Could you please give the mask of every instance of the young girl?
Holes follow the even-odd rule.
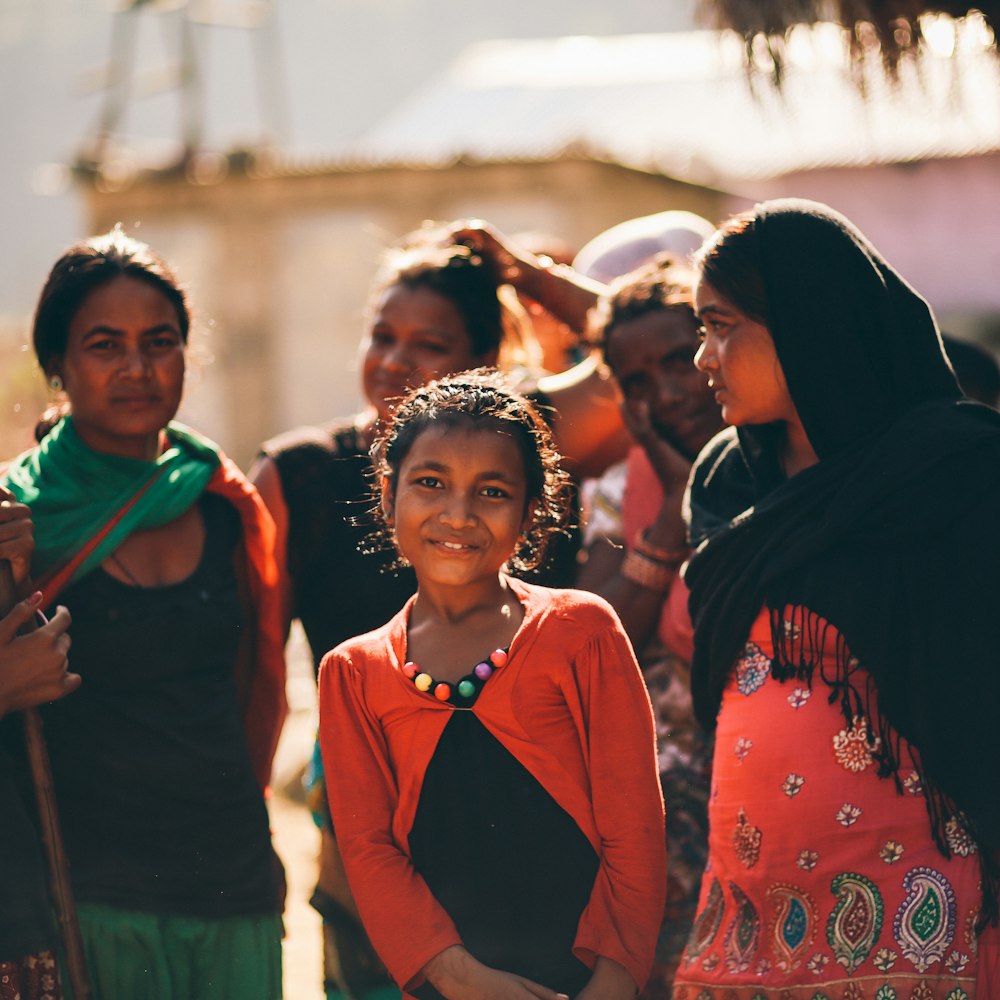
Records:
[[[333,821],[361,916],[379,954],[406,995],[424,998],[539,998],[553,1000],[559,994],[606,1000],[633,996],[648,974],[664,902],[663,818],[649,702],[627,638],[609,605],[592,595],[525,584],[505,572],[535,563],[565,514],[565,483],[549,433],[534,409],[493,374],[477,372],[433,382],[407,396],[372,451],[382,487],[382,511],[400,556],[415,569],[419,591],[387,625],[338,647],[324,658],[320,674],[321,734]]]

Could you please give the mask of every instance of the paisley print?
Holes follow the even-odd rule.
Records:
[[[713,879],[706,899],[705,906],[695,919],[685,954],[686,963],[690,964],[710,946],[722,922],[725,908],[725,902],[722,889],[718,879]]]
[[[752,903],[738,886],[730,881],[729,886],[736,908],[736,912],[727,930],[724,943],[726,967],[731,974],[746,972],[750,967],[759,945],[761,926],[760,916]]]
[[[798,887],[785,883],[776,883],[768,888],[766,894],[770,904],[769,937],[776,959],[776,968],[786,973],[800,966],[815,937],[818,920],[816,905],[810,896]]]
[[[748,642],[745,646],[741,655],[736,663],[735,672],[738,690],[747,697],[761,688],[769,675],[771,668],[771,661],[754,642]]]
[[[892,931],[904,955],[921,974],[943,957],[954,936],[956,927],[956,899],[951,885],[942,873],[925,866],[920,866],[909,871],[902,882],[907,895],[896,913]]]
[[[876,885],[871,879],[856,873],[841,873],[831,881],[831,892],[839,899],[827,921],[827,939],[838,963],[846,968],[849,974],[853,973],[866,959],[876,944],[883,925],[884,906],[882,897]]]

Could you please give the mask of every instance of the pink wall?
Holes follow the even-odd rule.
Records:
[[[825,202],[843,213],[861,229],[894,267],[928,300],[937,312],[983,312],[1000,314],[1000,153],[986,156],[949,160],[934,160],[905,165],[821,170],[791,174],[770,181],[757,181],[747,185],[747,199],[733,201],[733,211],[743,208],[752,200],[791,196],[811,198]]]

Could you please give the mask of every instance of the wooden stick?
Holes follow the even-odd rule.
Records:
[[[67,971],[75,1000],[91,1000],[92,994],[86,969],[81,935],[69,878],[69,866],[61,836],[54,788],[41,717],[36,708],[28,708],[22,712],[26,748],[36,796],[43,844],[49,871],[50,883],[66,960]],[[0,616],[6,616],[17,602],[18,597],[9,560],[0,560]],[[33,617],[23,628],[23,633],[37,630],[37,618]]]

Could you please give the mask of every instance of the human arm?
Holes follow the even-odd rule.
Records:
[[[451,1000],[559,1000],[565,996],[523,977],[487,966],[477,960],[462,946],[456,945],[445,949],[428,962],[423,971],[424,976],[441,995]],[[599,996],[603,998],[604,994],[592,994],[595,999]],[[607,994],[607,1000],[613,1000],[612,994]]]
[[[635,448],[629,457],[623,511],[623,546],[615,552],[599,552],[597,565],[584,564],[578,582],[579,587],[599,594],[615,607],[634,646],[639,649],[647,642],[661,618],[665,601],[687,552],[686,531],[681,508],[691,464],[652,429],[646,404],[630,402],[623,404],[623,413],[630,429],[642,446],[642,452]],[[642,561],[652,558],[652,565]],[[638,555],[629,555],[638,548]]]
[[[462,941],[450,918],[439,905],[394,836],[393,826],[400,798],[396,775],[389,757],[389,748],[377,717],[369,706],[361,666],[337,650],[324,657],[319,674],[320,714],[319,735],[332,820],[350,886],[369,937],[393,978],[403,986],[421,981],[423,968],[438,954]],[[382,663],[365,664],[376,671]]]
[[[610,960],[626,970],[636,989],[644,983],[651,967],[665,902],[666,874],[663,804],[659,781],[652,713],[649,699],[628,639],[609,611],[610,623],[596,631],[573,658],[574,689],[566,692],[569,704],[578,696],[589,771],[591,803],[599,840],[600,865],[590,899],[581,917],[573,952],[597,973],[599,958]],[[602,967],[591,996],[597,996],[604,980],[617,980],[616,970]]]
[[[291,582],[288,570],[287,552],[289,527],[289,517],[278,468],[273,459],[266,455],[259,455],[250,470],[249,477],[270,513],[275,525],[275,542],[274,551],[278,574],[282,621],[285,636],[287,637],[293,615],[293,603]]]
[[[550,259],[538,256],[520,247],[484,220],[470,219],[455,223],[452,238],[455,242],[468,246],[492,261],[502,281],[511,285],[519,292],[536,301],[575,331],[581,333],[586,329],[587,313],[597,302],[600,295],[606,290],[605,286],[588,278],[566,265],[553,264]]]
[[[577,995],[576,1000],[630,1000],[637,995],[638,988],[633,978],[625,968],[614,960],[599,956],[596,960],[593,973],[587,984]]]

